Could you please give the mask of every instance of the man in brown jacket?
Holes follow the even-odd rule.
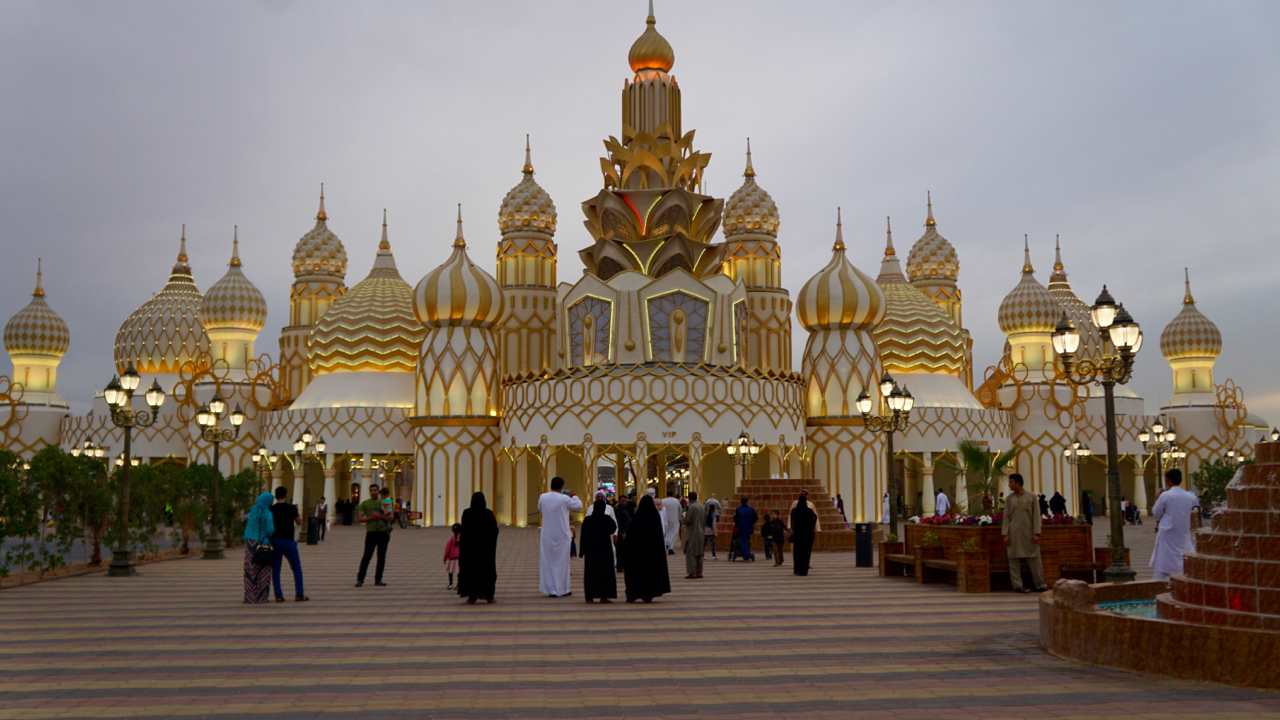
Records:
[[[1027,594],[1031,590],[1023,586],[1021,572],[1021,561],[1026,558],[1037,592],[1047,591],[1040,553],[1041,521],[1038,497],[1025,491],[1023,477],[1017,473],[1009,475],[1010,493],[1006,499],[1002,523],[1002,534],[1007,551],[1011,584],[1015,592]]]

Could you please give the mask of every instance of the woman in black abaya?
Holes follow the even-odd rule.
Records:
[[[653,498],[646,494],[642,499],[628,529],[624,570],[625,591],[627,602],[634,602],[638,599],[647,603],[658,597],[671,591],[661,522]]]
[[[473,604],[482,597],[489,603],[495,602],[496,570],[496,542],[499,531],[498,524],[492,512],[488,510],[483,492],[475,492],[470,507],[463,512],[461,519],[458,588],[458,594],[467,598],[467,603]]]
[[[612,538],[618,526],[612,518],[606,514],[606,504],[604,498],[600,497],[595,500],[591,513],[582,521],[579,553],[584,559],[584,568],[583,579],[586,602],[591,603],[598,597],[602,603],[608,603],[617,597],[617,587]]]
[[[792,535],[792,553],[794,574],[804,576],[808,574],[812,550],[816,535],[820,528],[817,515],[812,506],[808,504],[805,494],[801,494],[791,511],[789,524]]]

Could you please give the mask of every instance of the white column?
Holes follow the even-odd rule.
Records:
[[[293,474],[294,478],[292,498],[293,501],[301,510],[304,497],[305,469],[305,463],[293,467]]]
[[[931,516],[936,514],[936,495],[933,478],[934,470],[931,452],[926,451],[922,453],[922,465],[921,469],[922,479],[922,504],[923,516]]]
[[[528,505],[528,467],[531,457],[529,453],[524,452],[519,454],[514,462],[514,469],[516,478],[515,489],[516,497],[512,499],[511,505],[513,509],[512,525],[519,527],[526,527],[529,512]]]
[[[326,521],[330,523],[334,522],[336,515],[335,507],[336,487],[336,474],[337,470],[333,465],[332,454],[327,454],[327,466],[324,470],[324,489],[323,493],[327,507],[327,514]]]
[[[371,480],[372,473],[371,466],[371,457],[370,453],[364,453],[362,459],[360,482],[360,495],[359,502],[369,499],[369,487]]]
[[[1137,508],[1141,513],[1146,514],[1148,507],[1145,486],[1145,466],[1140,465],[1136,470],[1134,480],[1134,493],[1133,502]],[[1158,471],[1159,455],[1154,453],[1149,455],[1152,468]],[[1156,480],[1157,488],[1161,479],[1157,476]]]
[[[769,478],[778,478],[782,476],[782,466],[781,459],[784,452],[785,454],[785,446],[778,444],[769,448],[768,458],[769,472]]]

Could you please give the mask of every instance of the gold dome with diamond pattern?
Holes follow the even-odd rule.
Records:
[[[1001,302],[998,312],[998,323],[1003,333],[1007,335],[1030,333],[1052,334],[1063,311],[1046,287],[1035,279],[1028,248],[1024,239],[1024,266],[1021,280],[1015,287]]]
[[[553,236],[556,228],[557,216],[556,208],[549,194],[535,181],[528,140],[526,135],[526,154],[522,180],[508,192],[501,203],[498,222],[501,234],[506,235],[518,233],[536,233]]]
[[[206,331],[225,328],[258,332],[265,326],[267,317],[267,306],[263,295],[243,273],[241,260],[238,255],[238,226],[233,233],[233,250],[227,273],[204,294],[200,309],[200,320]]]
[[[836,238],[831,262],[806,282],[799,292],[795,305],[797,317],[804,328],[811,331],[822,329],[835,330],[873,327],[883,320],[886,310],[885,293],[874,280],[856,268],[847,258],[838,211]]]
[[[742,235],[764,235],[775,238],[778,236],[780,217],[776,204],[769,194],[756,183],[756,174],[752,166],[750,144],[748,138],[747,153],[747,161],[743,184],[729,197],[724,206],[722,227],[726,239]]]
[[[322,183],[319,209],[313,229],[301,237],[295,247],[292,258],[292,265],[296,278],[314,276],[344,278],[347,271],[347,255],[340,239],[327,228],[327,215],[324,205],[323,183]]]
[[[493,277],[473,264],[467,254],[462,228],[461,210],[459,205],[456,236],[451,256],[442,264],[422,278],[413,291],[413,309],[419,321],[429,328],[449,326],[472,326],[485,328],[494,327],[502,317],[503,309],[502,304],[503,296],[501,287]]]
[[[1161,353],[1168,360],[1175,360],[1185,358],[1215,358],[1220,354],[1222,347],[1222,335],[1216,325],[1198,310],[1190,290],[1188,271],[1185,280],[1185,291],[1183,308],[1175,318],[1164,328],[1160,338]]]
[[[400,372],[415,372],[418,354],[426,332],[413,313],[413,290],[398,272],[388,241],[385,211],[382,236],[371,272],[366,278],[351,288],[324,313],[311,332],[308,361],[315,374],[369,370]]]
[[[914,243],[907,257],[906,274],[912,283],[930,280],[957,280],[959,265],[958,255],[951,243],[937,232],[936,222],[932,213],[931,194],[928,194],[928,207],[925,233]]]
[[[891,228],[888,228],[884,261],[876,282],[885,294],[886,311],[883,320],[871,331],[880,352],[881,362],[887,372],[915,372],[960,374],[964,365],[966,342],[960,329],[943,309],[918,288],[908,282],[903,273],[892,242]]]
[[[61,317],[48,306],[42,283],[42,272],[39,259],[37,277],[31,301],[8,321],[4,329],[3,340],[6,351],[11,355],[34,355],[61,358],[69,349],[69,329]]]
[[[193,279],[185,250],[185,226],[179,254],[164,288],[132,313],[121,326],[117,334],[114,347],[114,359],[117,369],[122,373],[131,363],[139,374],[178,373],[183,365],[209,349],[209,341],[200,319],[202,296]]]

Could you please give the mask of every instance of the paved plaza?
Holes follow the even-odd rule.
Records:
[[[804,579],[769,563],[708,562],[705,580],[683,581],[683,556],[670,557],[673,594],[650,605],[585,605],[580,597],[580,563],[574,563],[574,597],[550,600],[537,594],[537,530],[503,528],[499,541],[497,605],[466,606],[446,588],[440,560],[447,530],[396,529],[391,542],[386,587],[352,587],[363,534],[358,528],[338,528],[319,546],[302,548],[310,602],[243,606],[240,550],[219,563],[186,558],[143,566],[137,578],[78,577],[0,591],[0,720],[29,718],[265,717],[274,718],[506,718],[510,717],[775,718],[1280,718],[1280,695],[1080,666],[1048,656],[1037,647],[1037,598],[1006,593],[963,596],[950,586],[925,586],[877,577],[873,569],[855,569],[853,554],[816,554],[813,573]],[[1134,562],[1146,571],[1144,550],[1137,549]]]

